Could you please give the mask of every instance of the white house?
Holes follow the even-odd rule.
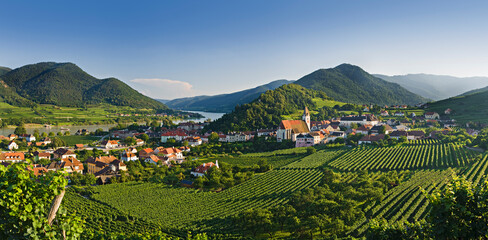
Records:
[[[213,162],[205,163],[204,163],[196,168],[192,171],[191,170],[191,175],[198,177],[204,176],[208,170],[209,169],[214,166],[218,168],[219,168],[218,161],[217,159],[215,165]]]
[[[20,147],[18,145],[15,141],[11,141],[8,145],[8,149],[11,150],[16,150]]]
[[[435,112],[429,112],[425,113],[425,119],[433,120],[438,119],[440,118],[439,114]]]
[[[136,144],[137,146],[141,146],[145,144],[144,140],[140,139],[136,139]]]
[[[349,127],[352,125],[350,124],[366,125],[364,124],[372,125],[376,125],[380,122],[379,121],[374,115],[364,115],[362,116],[350,116],[342,117],[340,120],[340,126]]]
[[[121,155],[121,160],[124,161],[134,161],[139,160],[139,159],[135,153],[130,152],[126,152]]]
[[[333,131],[335,132],[330,132],[332,133],[328,136],[327,141],[328,142],[330,142],[336,140],[338,138],[345,138],[346,136],[345,132],[341,131]]]
[[[198,137],[191,137],[184,139],[189,142],[187,143],[191,146],[198,146],[202,144],[203,142],[201,138],[197,136]]]

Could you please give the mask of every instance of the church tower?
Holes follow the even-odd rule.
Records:
[[[308,108],[305,106],[304,112],[302,118],[302,119],[306,124],[308,128],[309,132],[310,130],[310,114]]]

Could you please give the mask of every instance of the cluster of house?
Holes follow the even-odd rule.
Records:
[[[204,126],[204,124],[202,123],[182,122],[184,123],[179,123],[176,129],[164,129],[160,136],[162,144],[168,142],[168,140],[173,139],[176,141],[182,142],[187,141],[189,146],[197,146],[207,142],[211,134],[212,133],[206,133],[202,134],[200,133]],[[275,134],[275,130],[262,129],[257,131],[236,132],[225,134],[219,132],[219,142],[242,142],[251,140],[256,134],[259,136],[270,136]]]
[[[143,149],[139,152],[139,159],[141,159],[148,163],[161,164],[170,166],[172,162],[179,164],[185,161],[185,157],[183,156],[183,152],[189,152],[191,148],[183,146],[179,148],[172,147],[168,148],[162,147],[158,147],[154,149],[149,148]]]
[[[409,131],[411,125],[415,123],[415,120],[422,121],[436,120],[440,119],[439,114],[434,112],[427,112],[422,116],[416,117],[412,120],[404,120],[400,121],[391,119],[381,122],[378,118],[371,114],[356,116],[348,116],[331,120],[319,121],[314,122],[310,121],[310,114],[306,106],[301,120],[282,120],[276,132],[276,137],[278,142],[285,140],[292,140],[296,147],[306,147],[318,144],[323,144],[334,141],[338,138],[345,138],[349,135],[361,134],[365,135],[359,140],[359,144],[372,143],[383,140],[387,134],[390,138],[399,139],[404,137],[408,140],[417,140],[425,137],[424,131]],[[453,125],[443,122],[447,129]],[[359,126],[353,129],[352,126]]]
[[[6,137],[0,134],[0,140],[5,140],[10,141],[7,147],[10,150],[17,150],[19,147],[16,141],[17,140],[24,140],[27,142],[27,146],[31,146],[33,145],[37,147],[45,146],[52,143],[52,140],[48,137],[43,138],[37,141],[35,136],[31,134],[22,134],[18,135],[14,134],[10,134]]]
[[[135,148],[128,148],[122,152],[120,158],[113,156],[108,156],[90,157],[85,161],[87,168],[84,169],[83,163],[78,160],[76,154],[71,150],[64,148],[60,148],[54,151],[49,151],[41,152],[37,151],[33,153],[34,159],[37,162],[42,159],[46,159],[51,162],[46,165],[35,164],[29,167],[36,175],[40,175],[46,172],[63,170],[64,172],[71,173],[77,172],[83,174],[84,172],[94,174],[97,178],[100,184],[106,183],[110,178],[120,176],[121,172],[127,170],[126,166],[123,162],[130,161],[135,161],[140,159],[144,159],[144,161],[157,164],[160,163],[170,166],[172,162],[181,163],[185,160],[182,152],[191,150],[187,147],[176,148],[172,147],[170,148],[158,147],[154,149],[148,148],[142,150],[138,153]],[[0,162],[6,164],[25,161],[25,156],[23,152],[5,152],[0,154]]]

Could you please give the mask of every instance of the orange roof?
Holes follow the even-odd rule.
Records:
[[[280,124],[280,128],[285,129],[290,129],[295,133],[302,133],[309,132],[308,126],[306,124],[303,120],[282,120]]]
[[[24,153],[20,152],[8,152],[0,154],[0,160],[4,160],[8,161],[8,160],[12,161],[17,160],[22,160],[22,162],[25,158],[25,157]]]
[[[194,170],[194,172],[202,173],[206,173],[208,169],[209,169],[214,166],[216,166],[216,164],[212,162],[208,162],[210,163],[205,163],[201,165]]]
[[[166,148],[163,150],[159,152],[163,154],[165,155],[177,153],[181,152],[182,151],[178,149],[173,147],[174,148]]]
[[[150,148],[145,148],[147,149],[142,149],[141,152],[150,153],[154,151]]]
[[[102,157],[98,157],[94,160],[101,162],[103,162],[109,164],[113,161],[115,160],[119,160],[114,156],[100,156]]]

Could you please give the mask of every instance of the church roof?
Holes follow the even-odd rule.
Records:
[[[302,120],[282,120],[280,124],[280,128],[283,129],[291,129],[293,133],[308,133],[309,131],[307,124]]]

